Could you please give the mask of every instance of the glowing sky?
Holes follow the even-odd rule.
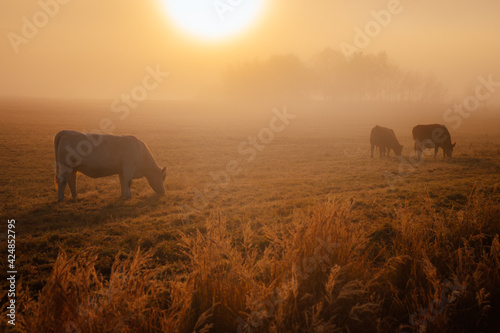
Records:
[[[273,54],[295,53],[305,61],[326,47],[338,49],[341,42],[353,43],[356,27],[363,29],[374,17],[372,11],[379,12],[387,9],[391,1],[306,0],[266,0],[258,20],[234,38],[214,42],[200,41],[183,32],[165,11],[163,0],[147,0],[143,1],[121,0],[95,1],[60,0],[59,8],[53,7],[54,0],[24,1],[1,1],[0,6],[0,28],[2,37],[0,43],[0,96],[38,96],[72,98],[112,98],[131,88],[144,77],[146,66],[159,66],[170,73],[169,80],[152,94],[155,98],[169,98],[179,96],[194,96],[218,86],[221,71],[229,64],[240,61],[266,58]],[[394,61],[405,68],[434,73],[446,83],[462,86],[479,75],[496,74],[500,78],[500,0],[471,1],[467,0],[414,1],[400,0],[401,11],[392,18],[362,51],[373,52],[385,50]],[[30,37],[13,48],[12,35],[23,36],[22,28],[28,19],[32,23],[36,19],[39,26],[38,31],[25,30]],[[41,3],[47,3],[49,13],[47,23],[41,13]],[[235,10],[244,10],[244,6]]]

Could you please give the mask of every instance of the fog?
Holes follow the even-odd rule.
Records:
[[[0,25],[3,35],[0,51],[0,97],[34,97],[75,99],[116,99],[142,83],[149,70],[155,69],[168,74],[154,89],[148,89],[147,98],[153,100],[250,97],[255,98],[285,99],[299,96],[312,99],[352,99],[451,103],[473,93],[480,76],[500,82],[500,43],[497,34],[500,29],[500,2],[495,0],[469,1],[346,1],[319,0],[312,2],[300,0],[266,1],[260,17],[245,31],[230,39],[210,42],[190,37],[174,25],[159,0],[135,1],[60,1],[54,8],[54,0],[34,1],[5,1],[0,4]],[[27,21],[32,22],[45,5],[52,8],[52,16],[33,30],[25,27]],[[493,94],[487,103],[494,104],[500,94]]]

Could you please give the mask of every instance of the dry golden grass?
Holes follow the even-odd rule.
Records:
[[[91,332],[149,332],[159,330],[165,322],[164,313],[160,310],[157,295],[161,294],[161,285],[156,280],[154,270],[148,270],[143,266],[151,255],[144,255],[138,250],[134,255],[124,259],[116,258],[109,280],[105,280],[95,272],[94,259],[87,255],[83,255],[76,258],[69,258],[63,251],[58,257],[54,265],[53,270],[45,286],[37,296],[38,301],[31,300],[29,290],[21,288],[20,303],[22,307],[22,315],[19,319],[18,325],[21,331],[30,332],[53,332],[68,331]]]
[[[93,180],[80,176],[78,185],[80,200],[57,204],[52,171],[52,135],[61,128],[88,129],[110,111],[95,109],[88,113],[77,112],[70,118],[46,111],[36,120],[26,110],[1,125],[0,144],[8,154],[0,170],[2,209],[18,221],[17,262],[21,278],[17,328],[23,332],[390,332],[446,332],[467,331],[498,332],[500,323],[495,313],[500,313],[500,190],[500,136],[473,122],[456,133],[457,149],[454,160],[430,159],[405,176],[403,182],[391,189],[385,178],[386,173],[398,174],[400,165],[396,159],[370,159],[367,135],[375,119],[339,119],[323,110],[292,110],[303,118],[278,135],[265,149],[204,207],[186,215],[186,206],[193,204],[194,188],[201,189],[212,180],[208,173],[222,171],[229,160],[238,158],[237,145],[267,125],[272,112],[255,114],[213,113],[210,119],[202,113],[189,114],[189,107],[178,106],[183,112],[161,113],[147,109],[131,121],[117,122],[117,133],[133,133],[147,142],[158,162],[169,167],[166,198],[157,199],[144,181],[135,181],[132,200],[120,200],[117,178]],[[405,148],[412,145],[407,122],[401,118],[393,126]]]
[[[500,244],[498,235],[500,210],[484,209],[492,204],[484,196],[472,194],[463,210],[451,210],[444,215],[436,213],[430,199],[417,212],[405,206],[396,209],[397,218],[389,225],[380,226],[371,231],[364,224],[353,222],[351,201],[331,200],[304,211],[297,211],[290,223],[265,226],[254,231],[248,224],[232,235],[228,232],[225,219],[217,211],[206,221],[206,233],[181,234],[180,238],[188,258],[186,274],[172,277],[165,267],[147,268],[151,263],[151,253],[144,255],[138,250],[131,256],[115,259],[109,280],[95,273],[94,258],[87,254],[69,258],[63,251],[56,261],[48,281],[35,301],[24,288],[19,302],[23,305],[18,325],[22,332],[51,332],[68,330],[78,332],[202,332],[206,331],[339,332],[414,330],[433,332],[454,331],[492,331],[499,324],[496,314],[500,306]],[[269,242],[263,246],[260,236]]]

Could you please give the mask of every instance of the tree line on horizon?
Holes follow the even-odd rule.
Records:
[[[431,74],[426,75],[413,71],[403,69],[391,60],[384,51],[377,54],[357,53],[347,60],[340,51],[326,48],[313,56],[309,61],[303,61],[296,54],[274,55],[265,60],[254,60],[231,65],[222,73],[226,91],[229,95],[244,98],[264,98],[269,95],[280,98],[294,97],[299,98],[312,98],[333,101],[372,101],[406,103],[442,103],[446,94],[446,89],[438,78]]]

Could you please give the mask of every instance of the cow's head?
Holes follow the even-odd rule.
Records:
[[[453,150],[456,144],[457,143],[453,143],[453,144],[445,148],[443,148],[444,153],[445,157],[451,158],[452,156]]]
[[[165,193],[164,181],[166,177],[166,174],[167,170],[165,166],[163,169],[158,168],[154,170],[146,177],[149,185],[158,195],[164,195]]]
[[[402,153],[403,145],[399,145],[399,144],[395,146],[394,151],[397,156],[400,156]]]

